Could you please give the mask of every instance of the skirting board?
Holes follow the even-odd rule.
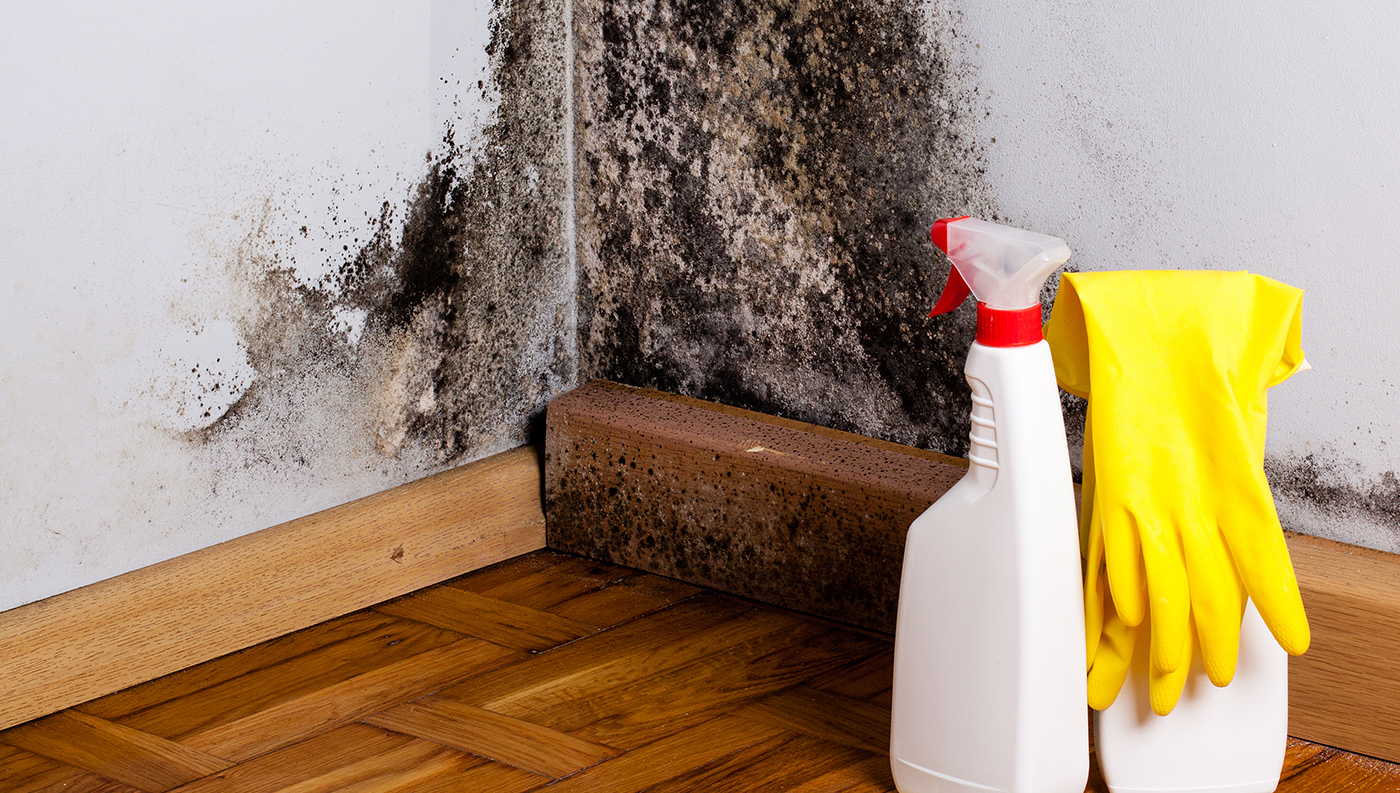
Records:
[[[546,425],[545,497],[549,547],[676,578],[877,631],[893,632],[904,537],[909,523],[965,473],[966,461],[851,434],[660,392],[595,381],[558,398],[549,407]],[[1400,557],[1301,535],[1288,537],[1314,635],[1310,651],[1290,664],[1290,735],[1400,763]]]
[[[534,447],[523,447],[98,583],[0,613],[0,730],[542,547],[544,538],[539,457]]]

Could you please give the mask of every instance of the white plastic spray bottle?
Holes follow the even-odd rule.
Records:
[[[1275,640],[1250,600],[1243,616],[1237,665],[1233,681],[1227,687],[1215,688],[1206,674],[1198,647],[1194,653],[1183,691],[1173,712],[1157,717],[1151,710],[1147,651],[1135,652],[1128,678],[1114,703],[1107,710],[1093,712],[1098,759],[1110,793],[1272,793],[1277,787],[1286,752],[1288,711],[1288,656]]]
[[[912,524],[907,535],[897,619],[890,756],[895,784],[902,793],[1083,793],[1088,776],[1088,728],[1079,540],[1067,446],[1050,349],[1041,337],[1040,291],[1044,281],[1071,253],[1060,239],[969,218],[938,220],[931,236],[954,264],[946,287],[931,315],[953,310],[972,292],[978,301],[977,339],[969,351],[965,371],[973,395],[969,473]]]

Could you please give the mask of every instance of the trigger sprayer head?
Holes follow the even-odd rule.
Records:
[[[954,310],[972,293],[978,300],[978,341],[989,346],[1022,346],[1036,343],[1042,339],[1039,294],[1044,280],[1071,255],[1068,246],[1057,238],[963,216],[937,220],[931,231],[931,240],[947,254],[952,264],[947,285],[929,316],[933,316]]]

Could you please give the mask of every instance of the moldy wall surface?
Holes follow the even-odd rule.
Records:
[[[1373,0],[1326,8],[1304,1],[1224,3],[1191,0],[1166,6],[1062,0],[1032,3],[997,0],[957,0],[964,49],[989,100],[980,128],[987,146],[987,176],[1000,209],[1012,222],[1065,238],[1076,253],[1070,264],[1084,270],[1131,269],[1250,270],[1304,289],[1303,345],[1313,369],[1271,389],[1267,468],[1285,528],[1400,553],[1400,426],[1395,395],[1400,356],[1392,306],[1400,292],[1400,224],[1394,220],[1400,201],[1400,82],[1387,77],[1400,71],[1400,6]]]
[[[932,213],[997,215],[984,177],[984,152],[974,133],[980,98],[947,44],[953,30],[905,0],[641,1],[576,0],[580,363],[585,374],[703,398],[954,454],[965,451],[969,402],[961,370],[975,319],[969,311],[927,321],[948,269],[926,238]]]
[[[1075,252],[1070,269],[1251,269],[1305,289],[1304,345],[1314,369],[1273,390],[1267,464],[1285,528],[1400,552],[1400,454],[1392,393],[1400,355],[1388,304],[1397,293],[1400,187],[1400,84],[1375,78],[1400,66],[1400,12],[1375,2],[1323,16],[1306,3],[1188,4],[1158,8],[1058,0],[1049,4],[982,0],[720,0],[577,0],[576,20],[580,361],[584,375],[686,394],[952,454],[965,453],[968,405],[961,369],[974,322],[971,306],[943,318],[925,319],[948,268],[926,235],[937,217],[971,214],[1063,237]],[[1077,466],[1084,405],[1065,397],[1072,454]]]
[[[0,609],[13,607],[315,511],[528,441],[547,401],[576,383],[574,278],[567,240],[567,31],[562,0],[425,0],[360,4],[255,0],[235,7],[71,2],[11,15],[0,34],[0,241],[0,283],[7,306],[0,314],[0,484],[5,546],[0,562]]]

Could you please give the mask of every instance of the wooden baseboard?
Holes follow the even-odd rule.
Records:
[[[910,522],[963,475],[967,462],[916,449],[688,398],[596,381],[556,399],[547,415],[545,489],[549,547],[637,568],[878,631],[892,632],[905,533]],[[1301,535],[1288,537],[1313,632],[1313,647],[1290,665],[1290,735],[1400,763],[1400,557]]]
[[[1400,556],[1304,535],[1291,535],[1287,538],[1312,631],[1312,643],[1307,653],[1290,659],[1290,734],[1312,741],[1400,763]]]
[[[0,730],[542,547],[544,538],[539,459],[535,449],[525,446],[337,507],[0,614]]]
[[[905,530],[911,521],[965,474],[966,461],[860,436],[682,397],[596,381],[555,399],[547,412],[545,489],[549,547],[637,568],[877,631],[893,633]]]

